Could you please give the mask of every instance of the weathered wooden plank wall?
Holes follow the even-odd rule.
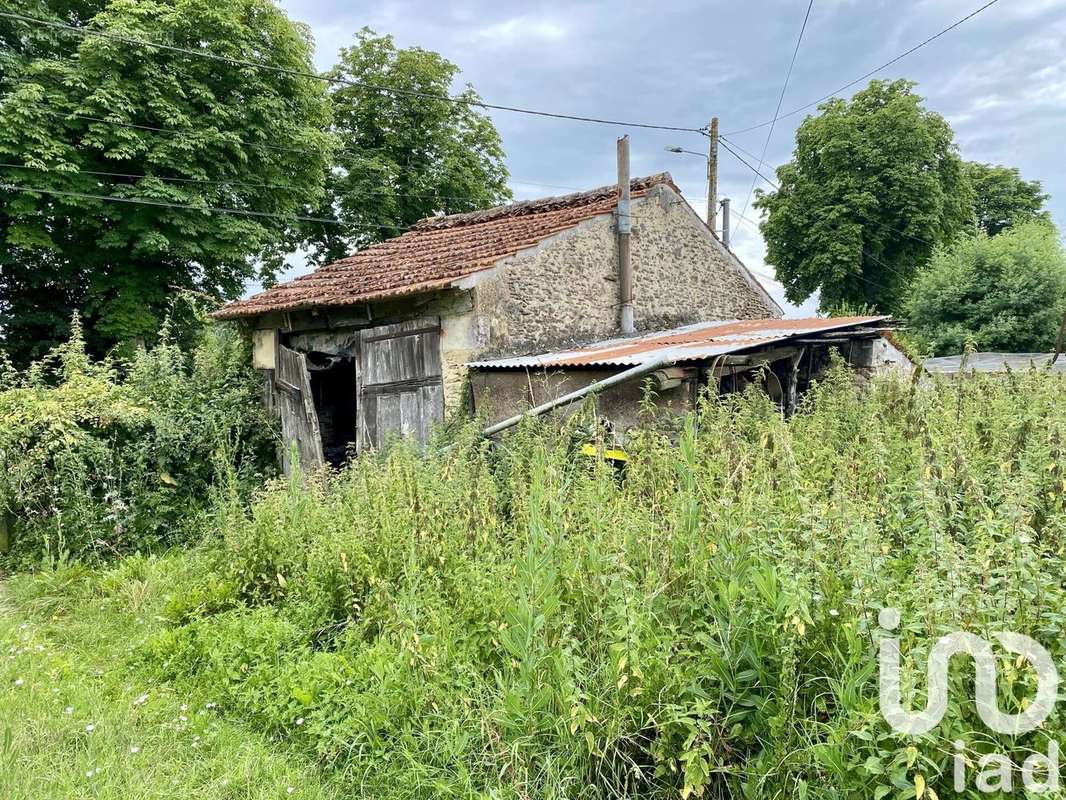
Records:
[[[360,341],[357,373],[358,391],[358,449],[381,447],[390,436],[411,437],[422,443],[428,440],[433,424],[443,420],[443,386],[440,353],[440,318],[423,318],[362,330]]]
[[[324,464],[322,441],[311,391],[310,380],[305,355],[283,346],[279,346],[275,380],[282,431],[282,462],[285,473],[290,474],[293,442],[295,442],[301,469],[314,469]]]

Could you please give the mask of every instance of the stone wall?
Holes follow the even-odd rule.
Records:
[[[486,271],[461,279],[453,289],[348,308],[259,317],[256,328],[297,328],[288,339],[296,349],[351,354],[358,328],[422,317],[441,318],[441,354],[445,412],[450,415],[463,407],[468,362],[504,355],[536,353],[618,336],[619,313],[616,236],[613,215],[603,215],[560,233]],[[661,184],[633,203],[632,261],[634,268],[635,321],[638,331],[663,329],[700,320],[779,317],[780,311],[681,198],[670,188]]]
[[[483,424],[496,423],[537,405],[550,401],[616,374],[621,368],[610,369],[536,371],[516,370],[474,370],[470,377],[475,413]],[[648,399],[658,411],[678,417],[695,408],[696,388],[694,379],[683,381],[680,386],[646,394],[646,385],[650,379],[638,379],[610,387],[593,398],[598,414],[614,435],[614,443],[625,444],[626,432],[640,426],[643,400]],[[580,411],[586,401],[581,399],[550,412],[551,418],[564,419]]]
[[[607,215],[585,222],[505,261],[477,281],[476,312],[488,330],[488,344],[481,357],[538,352],[617,336],[619,312],[616,239],[613,216]],[[656,330],[704,320],[780,317],[780,311],[679,196],[666,186],[659,186],[633,203],[632,261],[634,269],[635,320],[638,331]]]

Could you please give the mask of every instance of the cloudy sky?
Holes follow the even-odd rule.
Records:
[[[395,36],[399,46],[419,46],[442,53],[462,68],[461,81],[471,83],[487,102],[571,114],[688,127],[701,127],[717,114],[724,134],[771,119],[807,6],[805,0],[685,1],[588,3],[563,0],[518,3],[495,0],[396,0],[351,4],[330,0],[281,0],[289,15],[310,25],[317,41],[317,65],[325,70],[363,25]],[[1019,166],[1024,177],[1043,181],[1057,225],[1066,226],[1066,160],[1062,157],[1066,123],[1066,0],[1000,0],[967,22],[877,75],[914,79],[928,106],[950,120],[964,158]],[[516,199],[526,199],[603,185],[614,180],[614,141],[623,132],[631,135],[633,175],[668,170],[697,211],[705,209],[704,161],[663,151],[670,144],[702,152],[707,140],[697,134],[630,129],[491,112],[503,140]],[[815,0],[782,109],[783,113],[812,102],[889,60],[980,7],[987,0]],[[733,246],[779,300],[783,297],[763,259],[763,242],[754,226],[734,220]],[[719,194],[732,198],[734,210],[740,213],[750,193],[753,173],[722,151]],[[766,162],[773,167],[789,159],[801,113],[779,119],[768,146]],[[738,145],[757,155],[763,150],[767,127],[733,136]],[[812,313],[813,300],[791,314]],[[294,264],[292,276],[306,270]]]

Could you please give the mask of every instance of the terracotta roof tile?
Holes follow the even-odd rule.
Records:
[[[614,211],[618,187],[611,185],[580,193],[522,202],[481,211],[425,219],[400,236],[375,244],[346,258],[324,266],[311,273],[273,287],[250,298],[228,304],[212,315],[225,320],[274,312],[329,306],[341,306],[416,293],[444,287],[460,278],[492,267],[500,260],[532,246],[550,236],[573,227],[584,221]],[[632,180],[631,197],[643,197],[653,186],[664,184],[677,191],[668,172]]]

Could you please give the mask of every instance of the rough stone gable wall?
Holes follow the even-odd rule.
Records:
[[[477,313],[489,335],[481,357],[536,352],[618,335],[617,245],[613,217],[604,216],[586,222],[505,261],[477,282]],[[679,196],[664,185],[633,204],[632,260],[634,268],[635,321],[638,330],[655,330],[703,320],[766,318],[780,313],[731,262],[731,258]]]

